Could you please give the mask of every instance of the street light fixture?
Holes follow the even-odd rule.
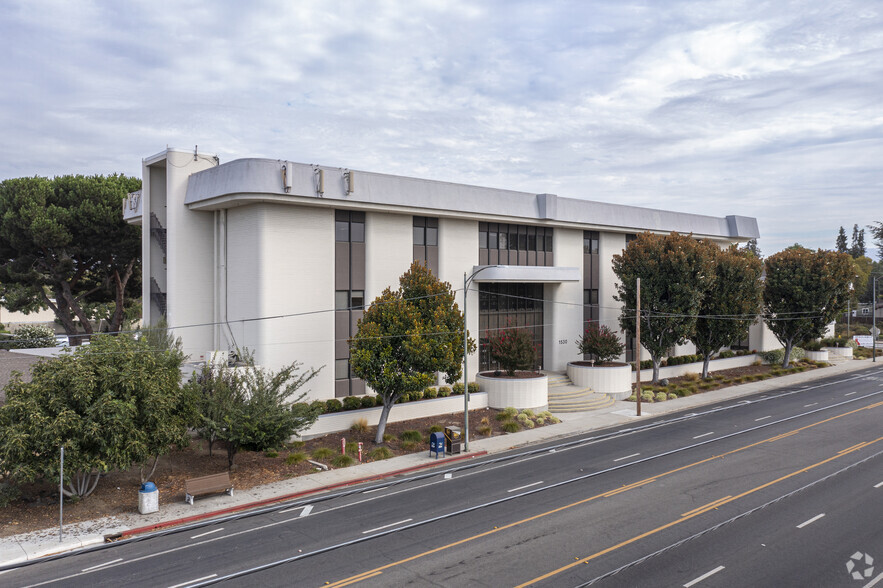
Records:
[[[468,287],[479,273],[487,269],[505,267],[500,265],[494,265],[481,267],[470,274],[464,273],[463,304],[463,326],[464,348],[463,368],[464,390],[464,451],[468,452],[469,448],[469,417],[468,413],[469,409],[468,364],[468,340],[467,319]]]

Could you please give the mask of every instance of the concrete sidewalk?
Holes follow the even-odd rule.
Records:
[[[350,485],[464,461],[481,455],[498,453],[523,446],[636,422],[648,418],[690,409],[765,391],[807,383],[822,378],[846,374],[875,366],[870,360],[853,360],[825,368],[727,388],[660,403],[644,404],[641,417],[635,417],[636,403],[620,401],[601,410],[560,414],[561,423],[506,435],[471,441],[469,454],[438,459],[430,458],[427,451],[325,472],[321,472],[235,492],[233,497],[222,495],[197,500],[193,506],[183,502],[162,506],[160,512],[147,515],[135,513],[64,526],[63,541],[57,527],[0,539],[0,567],[101,543],[108,537],[129,536],[253,508],[277,501],[312,495]]]

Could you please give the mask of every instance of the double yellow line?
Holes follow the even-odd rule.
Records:
[[[587,503],[602,498],[610,497],[651,483],[661,478],[767,443],[771,443],[796,434],[802,431],[864,411],[883,406],[883,401],[824,419],[782,434],[676,468],[646,479],[626,485],[523,519],[402,559],[332,583],[326,582],[328,588],[339,588],[353,584],[381,575],[384,571],[439,552],[507,530]],[[727,496],[683,514],[681,518],[590,555],[524,583],[520,587],[531,585],[642,539],[731,502],[810,470],[843,456],[881,441],[883,436],[871,441],[860,443],[839,452],[833,456],[735,496]]]

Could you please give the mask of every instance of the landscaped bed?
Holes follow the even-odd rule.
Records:
[[[270,452],[239,451],[231,477],[236,491],[316,472],[316,468],[307,458],[326,464],[329,468],[346,467],[341,461],[357,464],[358,441],[363,444],[363,462],[416,452],[428,452],[430,430],[434,427],[439,430],[447,426],[463,427],[463,413],[456,413],[387,424],[386,433],[387,441],[380,447],[374,443],[375,427],[366,427],[290,444]],[[186,479],[224,471],[227,465],[227,454],[221,442],[215,444],[213,455],[209,456],[206,442],[197,438],[190,446],[161,457],[152,481],[158,486],[160,505],[184,501],[184,483]],[[64,512],[65,524],[91,520],[103,517],[138,512],[139,469],[135,467],[125,472],[111,472],[102,478],[93,494],[77,502],[65,501]],[[58,525],[58,485],[50,483],[36,483],[23,486],[21,498],[0,509],[0,538]],[[536,415],[522,417],[519,411],[482,409],[470,412],[470,441],[484,438],[552,424],[558,419],[540,418]],[[341,438],[346,439],[348,460],[341,457]],[[221,499],[216,507],[222,508],[226,505]]]

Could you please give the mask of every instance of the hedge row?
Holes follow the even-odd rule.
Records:
[[[382,396],[370,395],[351,396],[341,399],[318,400],[308,403],[300,403],[293,405],[292,409],[301,410],[314,410],[321,414],[333,413],[374,407],[383,405]],[[421,391],[415,391],[404,394],[396,403],[402,403],[427,399],[433,399],[464,394],[464,387],[462,383],[456,383],[452,386],[429,387]],[[480,389],[478,383],[472,382],[468,384],[470,393],[478,393]]]

